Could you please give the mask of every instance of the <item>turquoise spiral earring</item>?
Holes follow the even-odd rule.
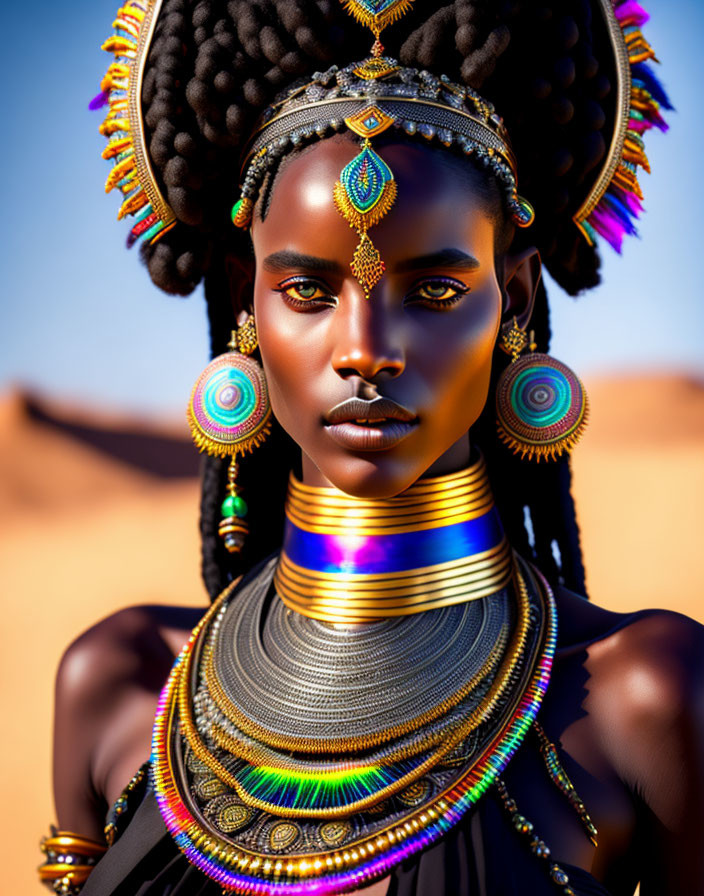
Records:
[[[258,345],[254,318],[250,315],[245,323],[233,331],[228,351],[212,360],[200,375],[193,388],[187,411],[187,418],[193,439],[200,451],[205,451],[212,456],[230,457],[227,481],[227,494],[221,506],[222,517],[218,531],[228,551],[235,553],[241,551],[249,530],[246,520],[248,509],[236,482],[238,470],[237,456],[251,451],[265,440],[271,429],[271,412],[265,375],[261,365],[250,356]]]
[[[498,436],[513,452],[529,459],[555,459],[565,452],[570,451],[581,437],[586,426],[588,414],[587,394],[580,380],[569,367],[547,354],[536,352],[533,331],[528,335],[514,317],[511,323],[503,326],[499,345],[504,351],[512,356],[512,361],[499,378],[496,390],[496,409]],[[521,357],[526,347],[530,351]]]

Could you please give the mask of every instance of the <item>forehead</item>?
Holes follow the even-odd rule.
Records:
[[[387,142],[374,140],[373,147],[389,166],[397,183],[397,197],[391,211],[369,232],[384,257],[419,249],[418,254],[439,248],[468,246],[475,251],[493,252],[498,201],[484,175],[465,159],[445,150],[406,141]],[[265,191],[253,223],[255,253],[272,251],[284,244],[308,251],[327,254],[352,251],[359,238],[338,211],[333,201],[333,190],[342,170],[360,151],[359,143],[344,135],[318,142],[285,160],[273,181]]]

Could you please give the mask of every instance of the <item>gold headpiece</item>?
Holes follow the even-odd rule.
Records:
[[[657,61],[653,49],[644,38],[640,28],[650,17],[636,0],[596,0],[606,23],[615,61],[617,86],[616,101],[616,118],[610,147],[595,183],[574,217],[575,223],[592,246],[599,234],[620,253],[624,234],[636,234],[635,222],[642,210],[643,195],[637,177],[639,167],[650,173],[650,167],[645,151],[643,135],[654,127],[664,131],[668,128],[660,109],[672,109],[669,99],[648,62]]]
[[[108,104],[110,109],[99,131],[110,141],[102,154],[104,159],[113,159],[115,164],[105,184],[106,193],[116,187],[124,196],[118,215],[118,221],[127,215],[135,216],[136,221],[128,237],[128,246],[132,245],[140,238],[153,243],[175,225],[176,219],[172,210],[164,198],[156,181],[147,150],[141,103],[143,77],[149,50],[162,0],[129,0],[119,9],[113,25],[115,32],[103,45],[102,49],[114,53],[115,57],[101,83],[101,92],[90,105],[93,109]]]
[[[380,34],[383,29],[400,18],[411,8],[413,0],[372,0],[341,0],[343,7],[360,23],[371,30],[375,38],[371,51],[373,57],[379,57],[384,52],[380,40]]]
[[[516,185],[516,163],[503,122],[490,103],[469,87],[455,84],[446,77],[404,67],[389,57],[372,57],[340,69],[336,66],[315,75],[312,81],[294,89],[266,111],[245,152],[242,194],[232,211],[233,222],[240,227],[248,227],[256,198],[266,175],[282,157],[304,141],[325,136],[345,128],[362,137],[361,151],[342,171],[334,189],[334,202],[342,215],[361,237],[350,266],[368,296],[384,272],[384,264],[367,233],[391,208],[398,192],[392,171],[371,146],[371,139],[394,127],[409,136],[415,135],[456,147],[497,176],[511,218],[518,226],[527,227],[535,216],[529,203],[518,195]]]

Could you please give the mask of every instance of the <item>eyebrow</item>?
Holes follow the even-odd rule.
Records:
[[[473,256],[462,250],[454,248],[446,248],[433,253],[408,259],[398,264],[395,269],[399,273],[403,273],[436,268],[451,268],[457,270],[471,271],[480,268],[480,262]]]
[[[270,273],[284,273],[293,269],[301,269],[307,271],[319,273],[342,273],[342,268],[336,261],[320,257],[308,255],[292,250],[283,250],[272,253],[263,260],[263,269]]]

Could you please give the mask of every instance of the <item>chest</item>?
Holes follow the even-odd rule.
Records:
[[[550,775],[536,737],[530,733],[504,773],[505,784],[520,813],[534,825],[535,832],[549,847],[555,860],[590,871],[600,879],[609,879],[610,870],[627,860],[629,844],[633,842],[636,823],[635,811],[630,796],[614,772],[602,748],[598,718],[590,714],[588,695],[599,684],[584,657],[574,657],[556,664],[540,716],[547,735],[558,747],[558,757],[599,831],[598,848],[593,847],[576,812]],[[496,881],[488,892],[510,892],[510,880],[517,874],[525,880],[537,875],[534,893],[540,893],[546,871],[520,840],[493,794],[486,794],[478,812],[457,831],[462,840],[442,867],[471,862],[474,874],[494,874],[502,864],[500,855],[513,857],[504,870],[508,883]],[[109,770],[104,791],[109,802],[116,800],[125,784],[149,754],[152,727],[158,693],[144,692],[132,695],[114,729],[106,734],[103,760]],[[379,882],[363,892],[376,896],[397,892],[398,882]],[[625,884],[623,890],[611,884],[613,894],[630,892]]]

